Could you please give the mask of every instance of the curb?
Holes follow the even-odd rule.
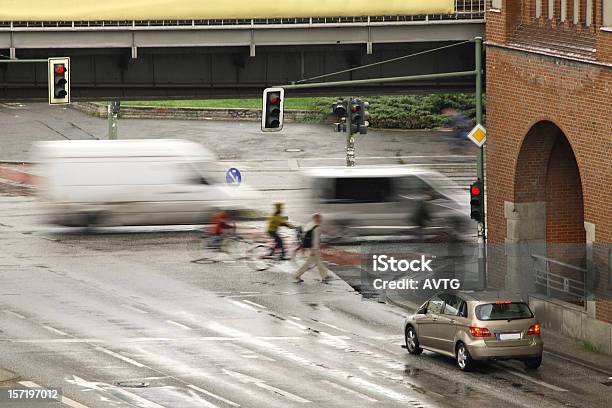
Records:
[[[9,370],[4,369],[0,368],[0,383],[8,382],[13,381],[20,378],[20,375],[17,374]]]

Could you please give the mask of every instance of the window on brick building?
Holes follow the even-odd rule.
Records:
[[[492,8],[494,9],[498,9],[498,10],[502,8],[502,0],[492,0]]]
[[[612,27],[612,0],[603,0],[603,26],[608,27]]]

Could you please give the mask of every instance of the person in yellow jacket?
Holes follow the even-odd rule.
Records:
[[[275,243],[274,248],[273,246],[268,256],[273,256],[277,249],[280,249],[281,254],[281,259],[287,259],[285,256],[285,250],[282,238],[280,236],[278,233],[278,229],[282,226],[289,228],[295,228],[295,226],[291,224],[287,221],[287,217],[283,215],[283,203],[277,203],[273,205],[275,208],[274,213],[269,216],[268,221],[268,227],[267,231],[270,236],[274,239]]]

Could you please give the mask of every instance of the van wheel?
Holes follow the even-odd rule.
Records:
[[[405,333],[406,347],[410,354],[417,355],[421,354],[423,350],[420,346],[418,338],[416,332],[412,326],[408,326]]]
[[[540,366],[542,362],[542,355],[538,357],[530,358],[526,359],[523,361],[527,369],[538,369]]]
[[[474,365],[474,361],[471,356],[467,348],[464,343],[459,343],[456,348],[456,363],[460,370],[465,371],[470,371]]]

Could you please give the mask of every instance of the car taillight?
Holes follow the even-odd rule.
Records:
[[[490,337],[491,335],[490,331],[486,328],[476,327],[469,327],[470,333],[472,337]]]
[[[536,323],[529,328],[527,334],[530,335],[540,335],[541,329],[541,327],[539,323]]]

